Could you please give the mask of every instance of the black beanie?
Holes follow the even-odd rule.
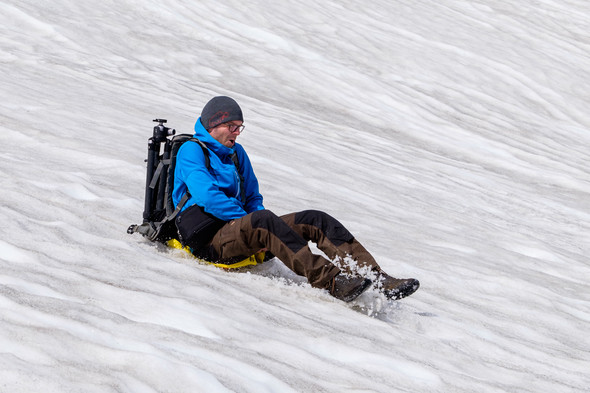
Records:
[[[225,96],[218,96],[211,99],[203,108],[201,114],[201,122],[206,129],[209,130],[221,124],[235,120],[243,121],[243,117],[241,109],[237,102],[232,98]]]

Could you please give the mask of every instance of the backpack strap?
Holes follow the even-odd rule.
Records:
[[[145,237],[152,241],[157,240],[163,227],[165,223],[169,222],[173,222],[190,196],[188,192],[181,198],[175,210],[171,214],[166,216],[163,220],[156,222],[147,221],[139,225],[132,225],[128,228],[127,232],[130,234],[137,232],[141,234]]]
[[[205,158],[205,164],[208,170],[211,170],[210,159],[209,154],[209,150],[205,143],[198,139],[193,137],[194,138],[189,139],[189,141],[193,141],[198,143],[201,147],[203,151]]]
[[[160,176],[164,168],[170,164],[171,160],[170,159],[166,159],[164,160],[160,160],[149,185],[149,189],[154,189],[156,186],[160,178]]]
[[[240,185],[240,195],[242,204],[245,205],[246,201],[245,183],[244,178],[241,172],[240,171],[239,159],[236,151],[235,150],[231,157],[232,160],[235,166],[239,177]]]

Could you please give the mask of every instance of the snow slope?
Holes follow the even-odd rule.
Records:
[[[0,204],[0,392],[584,392],[589,386],[590,276],[590,114],[590,4],[584,0],[462,1],[267,1],[10,0],[0,3],[0,79]],[[240,139],[251,155],[267,207],[279,214],[318,207],[341,219],[392,275],[419,278],[423,286],[413,297],[390,304],[368,293],[352,305],[339,302],[290,273],[277,260],[240,274],[225,272],[126,234],[127,225],[142,221],[146,146],[155,117],[164,117],[180,132],[189,132],[207,99],[222,93],[236,98],[244,110],[247,128]]]

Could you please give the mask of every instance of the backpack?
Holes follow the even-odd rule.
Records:
[[[148,146],[147,167],[143,223],[139,225],[133,224],[129,226],[127,230],[128,234],[139,233],[151,241],[166,242],[173,239],[179,239],[175,223],[175,219],[190,196],[188,190],[175,208],[172,198],[172,194],[174,187],[174,174],[177,154],[180,147],[185,143],[190,141],[198,144],[202,147],[207,168],[211,171],[208,147],[203,142],[189,134],[183,134],[175,135],[175,130],[164,126],[166,119],[155,119],[159,124],[154,127],[153,136],[148,139]],[[239,170],[239,164],[236,156],[234,163]]]

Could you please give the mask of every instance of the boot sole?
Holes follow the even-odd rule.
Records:
[[[401,287],[394,290],[384,291],[383,292],[387,299],[392,300],[399,300],[403,298],[407,297],[411,295],[419,289],[420,285],[419,280],[414,279],[414,280],[409,282],[405,284]]]

